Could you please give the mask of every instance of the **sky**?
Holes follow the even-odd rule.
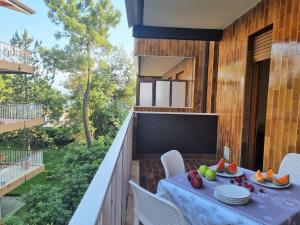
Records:
[[[0,41],[8,43],[16,30],[21,33],[26,29],[31,37],[37,40],[42,40],[43,45],[50,48],[58,44],[63,46],[64,42],[58,42],[54,36],[55,32],[62,28],[62,26],[58,26],[52,23],[48,17],[48,9],[46,5],[43,0],[22,0],[22,2],[34,10],[35,10],[35,14],[31,16],[1,7],[0,8],[0,25],[1,29],[0,36]],[[110,30],[110,35],[109,39],[112,44],[116,46],[121,46],[131,55],[133,51],[133,44],[132,31],[128,27],[126,15],[125,4],[125,0],[111,0],[114,6],[121,11],[122,16],[118,25]],[[58,74],[55,79],[54,86],[64,92],[65,91],[62,85],[63,81],[67,78],[65,74]]]

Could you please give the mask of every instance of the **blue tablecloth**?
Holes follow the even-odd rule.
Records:
[[[286,189],[276,190],[278,189],[269,189],[265,188],[265,193],[261,193],[257,190],[261,187],[252,183],[256,190],[254,193],[251,193],[251,199],[248,204],[236,206],[228,205],[218,201],[218,200],[213,197],[215,187],[224,184],[230,184],[230,178],[217,177],[217,181],[209,181],[203,178],[204,186],[200,189],[194,189],[188,181],[186,175],[181,175],[172,178],[160,180],[158,187],[158,192],[164,192],[164,197],[172,202],[180,208],[188,222],[192,225],[255,225],[259,224],[270,225],[300,225],[300,187],[293,185]],[[249,177],[254,173],[248,170],[243,170],[245,174]],[[249,178],[247,183],[251,183]]]

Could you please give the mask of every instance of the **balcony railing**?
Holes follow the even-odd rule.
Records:
[[[43,151],[39,150],[25,150],[5,149],[6,150],[2,149],[0,151],[0,187],[2,188],[6,185],[7,185],[12,181],[17,178],[23,175],[27,172],[32,170],[39,166],[43,165]]]
[[[121,225],[125,224],[126,218],[127,195],[128,189],[128,183],[130,175],[130,167],[132,159],[132,146],[133,114],[129,113],[118,133],[114,141],[95,175],[90,185],[73,216],[69,224],[74,225]]]
[[[43,109],[42,105],[38,104],[1,104],[0,107],[0,125],[5,124],[14,123],[19,121],[31,119],[40,118],[43,116]]]
[[[29,50],[25,50],[13,45],[8,44],[1,42],[0,43],[0,60],[5,60],[3,61],[11,62],[19,64],[22,64],[30,66],[32,62],[31,53]]]

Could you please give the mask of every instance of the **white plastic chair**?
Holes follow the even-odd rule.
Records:
[[[139,222],[141,222],[145,225],[187,225],[183,216],[179,209],[172,203],[164,199],[157,195],[151,193],[144,189],[134,182],[130,180],[129,183],[133,189],[134,201],[134,225],[139,225]]]
[[[174,176],[175,176],[186,173],[185,172],[185,168],[184,161],[181,154],[176,150],[171,150],[161,156],[161,161],[163,165],[166,177],[167,178]]]
[[[285,156],[280,165],[279,172],[277,173],[281,176],[284,175],[289,174],[290,178],[290,182],[296,184],[300,185],[300,154],[294,153],[290,153]]]

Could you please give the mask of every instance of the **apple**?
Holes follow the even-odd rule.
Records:
[[[190,182],[191,180],[191,178],[195,176],[199,176],[198,173],[196,169],[193,169],[189,171],[187,177]]]
[[[198,168],[200,169],[198,170],[202,177],[203,176],[204,176],[204,178],[207,170],[208,170],[208,166],[206,165],[202,165]]]
[[[203,183],[202,178],[198,175],[199,176],[195,176],[191,178],[191,183],[192,187],[196,188],[198,189],[202,187]]]
[[[208,168],[205,174],[206,179],[212,181],[216,179],[216,171],[212,169],[209,168],[209,170]]]

